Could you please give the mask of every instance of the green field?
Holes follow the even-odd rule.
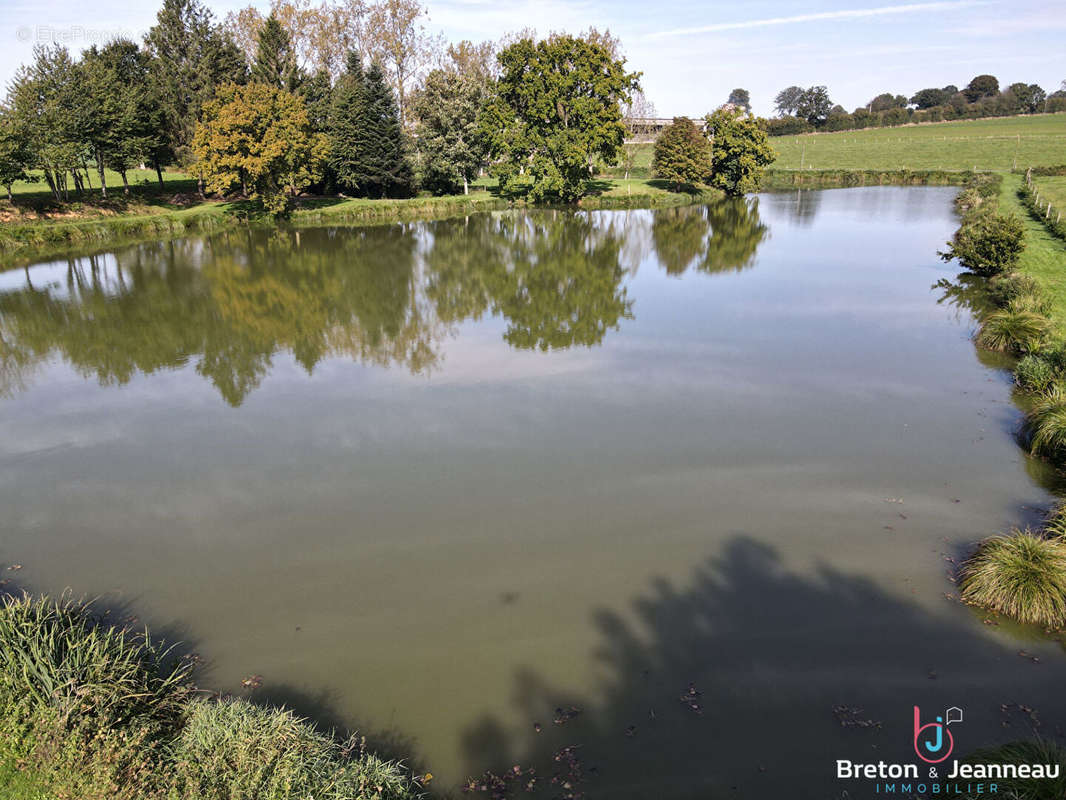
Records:
[[[1043,291],[1052,300],[1052,308],[1049,316],[1052,322],[1052,334],[1055,341],[1066,341],[1066,245],[1049,231],[1047,227],[1033,217],[1019,199],[1019,191],[1022,186],[1022,175],[1006,175],[1003,179],[999,200],[1001,210],[1015,213],[1022,219],[1026,229],[1026,246],[1019,261],[1018,269],[1033,276],[1039,283]]]
[[[1049,177],[1041,176],[1033,178],[1033,183],[1043,201],[1050,201],[1055,211],[1061,211],[1066,219],[1066,176],[1055,176]]]
[[[1056,165],[1066,163],[1066,113],[1045,115],[954,122],[771,138],[771,144],[779,154],[773,169],[965,170],[1008,170],[1019,167]]]

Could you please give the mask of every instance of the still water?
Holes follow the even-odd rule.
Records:
[[[992,624],[950,600],[952,565],[977,538],[1035,519],[1050,500],[1051,476],[1021,454],[1008,376],[975,352],[966,293],[934,285],[957,277],[935,254],[956,226],[949,188],[868,188],[772,195],[709,206],[652,211],[502,212],[438,222],[272,232],[250,230],[137,246],[0,273],[0,561],[24,564],[18,580],[33,589],[101,596],[188,643],[208,660],[201,684],[241,693],[242,677],[263,676],[262,699],[285,701],[322,722],[363,731],[376,746],[410,756],[445,789],[487,769],[520,764],[550,776],[558,748],[575,744],[590,797],[867,797],[873,786],[835,781],[835,759],[911,761],[913,705],[929,717],[958,705],[966,720],[953,730],[959,753],[1029,734],[1036,718],[1047,737],[1062,731],[1064,657],[1058,645]]]

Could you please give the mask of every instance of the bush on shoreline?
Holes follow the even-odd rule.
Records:
[[[1002,613],[1023,623],[1040,625],[1048,629],[1059,630],[1066,624],[1066,543],[1058,539],[1046,538],[1027,529],[1023,531],[1013,530],[1010,535],[993,537],[982,542],[975,553],[962,567],[961,596],[964,602]]]
[[[1025,231],[1021,221],[1015,214],[1002,214],[996,211],[984,209],[984,204],[980,204],[970,212],[941,256],[944,261],[956,259],[966,268],[978,275],[993,276],[1015,267],[1025,246]]]
[[[356,740],[342,743],[286,710],[260,707],[242,699],[198,697],[191,681],[191,662],[174,657],[147,636],[94,615],[87,603],[21,595],[0,600],[0,764],[14,764],[52,796],[94,800],[345,800],[410,800],[421,797],[421,785],[403,764],[379,759]]]

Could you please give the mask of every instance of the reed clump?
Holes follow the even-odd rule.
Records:
[[[964,602],[1000,613],[1026,624],[1039,625],[1047,629],[1058,630],[1066,626],[1066,542],[1057,537],[1050,537],[1027,530],[1013,530],[1009,535],[992,537],[982,542],[975,553],[962,567],[961,596]]]

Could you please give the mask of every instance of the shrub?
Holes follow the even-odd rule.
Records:
[[[711,144],[690,119],[683,117],[678,117],[662,131],[655,141],[652,166],[656,176],[672,182],[678,188],[683,184],[693,184],[702,183],[707,180],[711,170]]]
[[[1031,310],[1026,310],[1010,307],[1004,310],[993,312],[986,317],[976,339],[980,346],[988,349],[1020,353],[1027,353],[1039,348],[1047,335],[1049,324],[1047,318]]]
[[[1015,367],[1014,376],[1016,384],[1027,391],[1042,394],[1048,391],[1059,376],[1058,372],[1048,360],[1038,355],[1031,354],[1024,357]]]
[[[990,538],[982,542],[974,556],[965,563],[962,570],[961,595],[965,602],[1005,614],[1027,624],[1035,624],[1057,630],[1066,623],[1066,543],[1044,538],[1029,531],[1015,531],[1010,535]]]
[[[1023,222],[1014,214],[1005,214],[989,211],[971,215],[958,230],[948,246],[948,250],[940,254],[944,261],[958,259],[963,266],[977,274],[991,276],[1012,268],[1016,263],[1025,246]]]
[[[1047,390],[1047,396],[1029,412],[1028,421],[1031,437],[1031,447],[1034,453],[1055,456],[1066,452],[1066,389],[1059,382]]]
[[[419,787],[400,764],[379,759],[365,752],[357,739],[343,745],[285,709],[261,708],[243,700],[231,698],[214,701],[203,699],[192,704],[187,723],[173,748],[174,790],[181,796],[198,800],[288,800],[292,798],[314,798],[318,800],[382,800],[420,797]]]

